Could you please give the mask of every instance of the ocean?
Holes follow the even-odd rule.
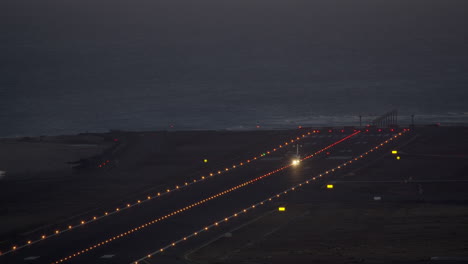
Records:
[[[365,122],[392,109],[398,109],[401,122],[408,124],[413,113],[416,123],[468,124],[468,2],[455,0],[268,0],[113,0],[41,0],[2,0],[0,4],[0,137],[70,134],[85,132],[104,132],[114,129],[135,131],[168,129],[183,130],[220,129],[291,128],[300,126],[359,125],[359,114]]]

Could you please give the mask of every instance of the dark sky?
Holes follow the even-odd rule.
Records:
[[[124,113],[144,114],[157,112],[172,119],[183,119],[185,111],[204,115],[214,112],[227,114],[253,108],[259,111],[294,115],[306,111],[336,114],[351,112],[381,112],[396,106],[406,112],[435,113],[455,111],[467,113],[468,27],[468,2],[449,0],[259,0],[111,0],[2,0],[0,4],[0,95],[3,99],[0,118],[10,126],[17,126],[21,130],[28,130],[27,124],[42,119],[45,123],[84,115],[91,122],[112,122],[102,117],[111,115],[118,120]]]

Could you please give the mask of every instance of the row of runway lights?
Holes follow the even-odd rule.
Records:
[[[128,203],[122,207],[117,207],[115,210],[107,212],[100,216],[93,216],[93,218],[88,220],[81,220],[78,225],[69,225],[65,228],[53,231],[54,233],[47,235],[42,235],[40,239],[33,240],[29,240],[24,244],[20,246],[14,245],[8,250],[2,253],[0,250],[0,256],[10,253],[23,248],[37,243],[49,238],[54,237],[65,232],[72,230],[76,228],[101,219],[108,216],[113,215],[119,212],[139,205],[148,201],[152,199],[152,196],[147,196],[147,199],[139,200],[132,204]],[[290,144],[300,140],[311,134],[320,133],[320,130],[313,130],[301,135],[301,137],[297,137],[278,146],[278,147],[247,160],[245,162],[241,162],[237,165],[233,165],[232,169],[226,168],[223,170],[218,170],[215,174],[214,172],[207,174],[211,177],[222,174],[228,171],[236,168],[250,163],[258,159],[289,145]],[[163,192],[159,192],[154,196],[159,197],[168,194],[174,191],[184,189],[184,188],[201,181],[206,180],[209,176],[201,176],[199,180],[195,179],[190,182],[186,182],[182,185],[177,185],[172,189],[167,189]]]
[[[405,130],[402,134],[401,132],[387,140],[374,147],[366,152],[332,169],[328,170],[317,176],[309,179],[263,200],[231,215],[222,219],[195,232],[171,243],[163,247],[158,250],[154,251],[139,259],[135,261],[131,262],[131,264],[138,264],[143,261],[149,259],[155,255],[163,252],[168,249],[177,245],[178,244],[196,236],[203,232],[210,230],[211,228],[219,226],[222,223],[228,222],[229,220],[237,217],[242,214],[244,214],[258,207],[281,197],[289,192],[294,191],[301,187],[314,181],[349,165],[358,160],[363,158],[368,155],[397,138],[409,130]]]
[[[119,207],[114,210],[109,212],[105,212],[104,215],[99,216],[95,216],[91,219],[87,220],[81,220],[79,225],[68,225],[66,229],[59,230],[55,230],[53,234],[47,235],[42,235],[40,239],[34,240],[29,240],[24,244],[20,246],[15,245],[10,248],[12,249],[2,253],[0,250],[0,256],[7,254],[42,241],[49,238],[54,237],[62,233],[66,232],[83,225],[99,220],[103,218],[117,213],[123,210],[139,205],[152,199],[152,197],[148,195],[147,199],[139,200],[132,204],[127,203],[125,207],[119,208]],[[320,130],[314,130],[305,134],[304,133],[301,137],[297,137],[275,148],[270,151],[265,152],[260,155],[246,161],[246,163],[242,162],[238,165],[242,166],[252,161],[270,154],[290,144],[300,140],[308,135],[315,133],[320,133]],[[203,180],[208,178],[202,175],[199,181],[195,179],[191,182],[185,182],[183,186],[176,185],[174,189],[168,189],[164,192],[158,192],[156,196],[159,197],[167,194],[173,191],[182,189]],[[210,177],[224,173],[220,170],[216,173],[209,173]],[[353,130],[356,132],[353,135],[360,132],[359,130]],[[232,169],[235,169],[237,166],[233,164]],[[226,173],[230,168],[225,168]],[[342,140],[346,139],[350,136],[343,138]],[[337,144],[342,141],[334,142]],[[321,151],[317,152],[320,153]]]
[[[0,250],[0,256],[7,254],[42,241],[49,238],[54,237],[60,234],[74,229],[89,223],[94,222],[108,216],[115,214],[119,212],[139,205],[152,199],[150,195],[145,199],[138,200],[134,203],[128,203],[124,205],[126,206],[119,207],[114,210],[107,212],[100,216],[94,216],[88,220],[81,220],[78,225],[68,225],[67,227],[60,230],[55,230],[54,233],[47,235],[42,235],[39,239],[26,241],[26,243],[20,246],[14,245],[8,250],[2,253]],[[159,192],[154,196],[159,197],[168,194],[174,191],[183,189],[191,185],[207,179],[211,177],[225,173],[231,170],[248,164],[274,152],[289,145],[290,144],[298,141],[314,133],[320,133],[320,130],[313,130],[301,135],[301,137],[297,137],[286,142],[271,150],[264,152],[261,154],[238,164],[232,165],[232,167],[221,170],[207,174],[209,176],[202,176],[198,179],[192,179],[194,181],[186,182],[182,185],[176,185],[173,189],[169,189],[169,188],[164,191]],[[101,167],[106,165],[111,161],[107,161],[99,165]]]
[[[214,195],[174,211],[163,216],[141,225],[115,236],[102,241],[99,243],[95,244],[68,256],[54,262],[52,263],[55,264],[62,263],[96,248],[107,244],[117,239],[124,237],[142,229],[164,220],[168,218],[181,213],[192,208],[200,205],[241,188],[251,184],[269,176],[284,170],[292,166],[291,164],[290,164],[270,172],[251,180],[245,182],[236,186]],[[361,132],[356,132],[318,151],[313,154],[306,157],[303,160],[309,159],[342,142]]]
[[[115,210],[107,212],[100,216],[93,216],[93,218],[88,220],[81,220],[78,225],[69,225],[65,228],[60,230],[60,229],[54,231],[54,233],[47,235],[42,235],[39,239],[33,240],[29,240],[24,244],[20,246],[14,245],[8,250],[2,253],[0,250],[0,256],[7,254],[26,247],[40,242],[46,239],[51,238],[68,231],[72,230],[76,228],[101,219],[108,216],[113,215],[119,212],[139,205],[148,201],[154,197],[148,196],[147,195],[147,199],[139,200],[132,204],[128,203],[122,207],[117,207]],[[290,144],[300,140],[304,138],[308,135],[315,133],[320,133],[320,130],[314,130],[312,131],[290,140],[281,145],[269,151],[263,153],[244,162],[240,162],[238,166],[234,165],[232,167],[233,170],[239,166],[243,166],[253,161],[270,154]],[[196,183],[204,180],[208,178],[208,176],[202,176],[199,180],[195,179],[190,182],[186,182],[182,185],[177,185],[172,189],[168,189],[163,192],[159,192],[154,196],[159,197],[168,194],[171,192],[182,189]],[[354,130],[354,133],[331,145],[328,147],[331,147],[356,134],[360,132],[360,130]],[[229,168],[225,168],[224,172],[220,170],[216,173],[209,173],[210,177],[221,174],[230,170]],[[326,148],[316,153],[322,152]]]

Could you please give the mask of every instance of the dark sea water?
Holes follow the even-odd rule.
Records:
[[[135,130],[166,129],[173,125],[175,129],[248,129],[259,124],[263,127],[293,127],[299,125],[333,125],[356,124],[360,113],[365,120],[394,108],[398,109],[404,122],[408,122],[408,115],[415,114],[416,122],[468,123],[468,1],[457,0],[161,0],[1,0],[0,5],[0,136],[47,135],[102,131],[112,129]]]

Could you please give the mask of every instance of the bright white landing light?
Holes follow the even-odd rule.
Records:
[[[300,162],[300,160],[299,159],[295,159],[292,161],[292,165],[295,166],[297,166]]]

